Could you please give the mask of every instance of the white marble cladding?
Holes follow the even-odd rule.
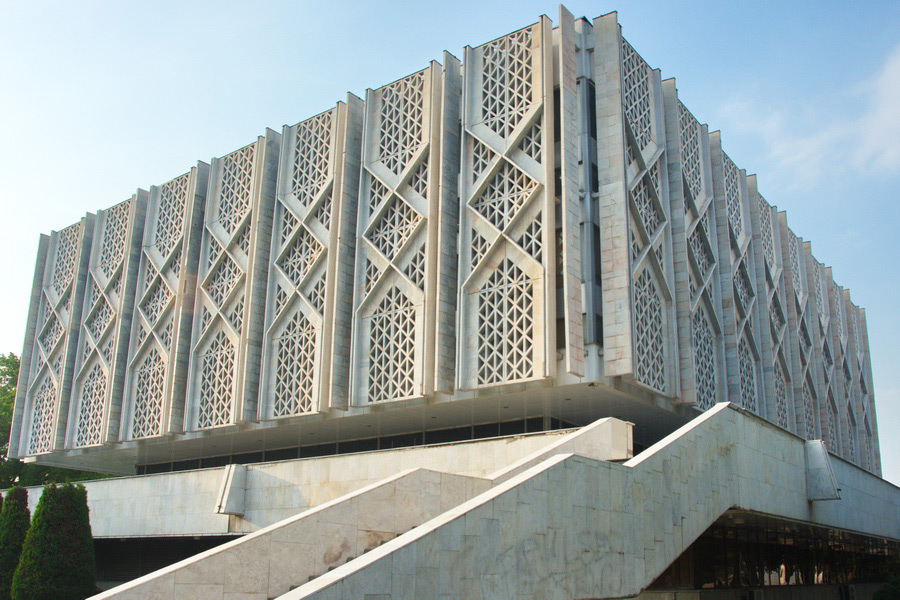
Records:
[[[91,247],[89,265],[86,279],[79,341],[76,355],[72,395],[67,422],[66,448],[77,448],[98,445],[118,439],[124,380],[134,304],[140,247],[148,193],[139,189],[131,198],[105,210],[98,211]]]
[[[325,411],[329,406],[346,408],[350,337],[353,264],[344,255],[351,255],[354,249],[363,101],[350,95],[348,101],[314,117],[283,129],[269,268],[259,414],[263,420]]]
[[[253,143],[211,162],[199,262],[184,427],[190,430],[225,426],[256,417],[264,308],[278,157],[282,134],[269,130]]]
[[[589,458],[575,453],[560,453],[398,537],[278,597],[282,600],[369,598],[616,598],[633,597],[649,585],[720,516],[733,507],[892,540],[900,536],[896,515],[900,505],[900,495],[893,485],[840,460],[830,461],[843,500],[810,503],[806,475],[806,449],[803,440],[729,404],[721,404],[623,464]],[[198,598],[218,598],[219,588],[209,585],[209,591],[198,589]]]
[[[449,54],[426,68],[306,119],[153,189],[134,292],[103,269],[132,273],[138,264],[102,263],[106,216],[92,235],[92,217],[41,242],[12,434],[12,453],[66,462],[66,448],[117,443],[139,455],[144,439],[173,444],[217,427],[239,436],[256,427],[314,426],[318,419],[348,418],[466,399],[494,402],[499,394],[592,383],[601,395],[629,394],[633,401],[705,411],[726,399],[806,438],[823,439],[829,450],[878,474],[880,457],[864,314],[762,194],[756,176],[746,174],[724,151],[720,134],[699,122],[679,99],[675,83],[647,64],[623,36],[615,14],[577,21],[563,8],[555,29],[548,18],[482,45],[466,48],[463,62]],[[93,234],[97,264],[87,284],[87,259]],[[125,383],[117,363],[130,332]],[[99,317],[116,323],[101,331]],[[131,329],[123,328],[134,303]]]
[[[199,162],[190,171],[150,190],[135,296],[135,305],[123,402],[120,438],[124,440],[156,436],[183,429],[185,388],[196,282],[200,239],[210,165]]]
[[[576,436],[568,430],[475,441],[247,465],[242,516],[217,514],[216,504],[226,467],[90,481],[86,481],[93,537],[126,537],[156,535],[182,536],[240,534],[253,532],[382,480],[404,470],[424,468],[474,477],[501,476],[504,470],[537,453],[579,450],[603,459],[623,459],[631,456],[630,425],[607,418],[590,432]],[[42,486],[29,487],[29,505],[32,513],[42,493]]]

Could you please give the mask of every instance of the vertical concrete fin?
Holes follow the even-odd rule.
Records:
[[[598,179],[599,183],[598,204],[601,245],[600,249],[603,326],[604,370],[606,376],[626,375],[632,373],[632,345],[630,284],[628,252],[626,170],[624,153],[625,143],[621,72],[621,45],[616,13],[611,13],[594,20],[595,49],[592,68],[596,89]]]
[[[580,139],[578,133],[578,106],[576,48],[576,34],[573,15],[560,4],[559,11],[560,35],[558,53],[560,88],[559,107],[561,135],[561,194],[563,250],[562,264],[564,322],[566,346],[566,371],[577,376],[584,376],[584,333],[582,292],[581,235],[582,209],[580,203],[579,183]]]
[[[246,466],[239,464],[229,464],[224,468],[222,482],[218,493],[216,506],[214,512],[218,514],[243,515],[244,513],[246,478]]]
[[[807,497],[809,501],[841,500],[840,490],[833,472],[828,452],[822,440],[807,440],[805,444],[805,454],[807,489]]]

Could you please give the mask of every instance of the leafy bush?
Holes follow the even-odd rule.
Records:
[[[86,491],[83,485],[67,483],[59,487],[52,485],[46,486],[35,510],[34,518],[24,544],[20,561],[13,578],[11,599],[16,600],[82,600],[96,592],[95,580],[96,566],[88,512]]]
[[[889,579],[885,585],[873,594],[872,599],[875,600],[900,600],[900,574]]]
[[[0,599],[9,600],[13,576],[19,562],[21,552],[30,524],[30,512],[28,508],[28,494],[25,488],[16,486],[8,490],[0,516]]]

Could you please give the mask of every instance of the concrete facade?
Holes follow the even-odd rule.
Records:
[[[721,134],[700,123],[678,97],[676,82],[650,67],[624,37],[615,14],[577,20],[562,6],[556,26],[547,18],[415,72],[252,142],[40,240],[8,455],[29,461],[136,476],[87,483],[96,538],[245,536],[100,596],[104,598],[501,598],[625,597],[639,595],[727,511],[740,510],[872,538],[894,553],[900,536],[898,489],[882,479],[865,313],[763,195],[762,181],[729,158]]]
[[[208,600],[387,597],[392,598],[616,598],[637,596],[725,511],[737,509],[895,540],[900,540],[900,494],[895,486],[823,451],[822,442],[809,442],[731,404],[720,404],[629,460],[630,425],[610,418],[562,436],[535,435],[530,441],[539,447],[497,471],[488,472],[491,460],[507,461],[525,445],[504,456],[483,450],[502,441],[467,443],[446,454],[465,457],[469,470],[466,474],[402,467],[394,474],[258,530],[253,533],[100,594],[96,600],[173,600],[186,597]],[[821,492],[830,485],[841,496],[823,500]],[[360,473],[372,457],[358,455]]]
[[[137,465],[212,456],[211,435],[242,451],[303,445],[307,434],[334,440],[362,438],[372,424],[390,434],[504,420],[501,405],[521,417],[562,418],[577,425],[593,421],[604,402],[617,403],[615,414],[636,422],[663,410],[647,443],[719,402],[731,401],[807,439],[824,439],[830,451],[878,474],[880,461],[864,313],[788,225],[787,216],[764,200],[757,179],[727,157],[719,132],[710,133],[679,100],[675,82],[649,66],[622,36],[615,14],[579,21],[562,8],[556,28],[548,18],[488,43],[466,48],[461,62],[449,53],[420,71],[277,132],[269,130],[255,142],[106,211],[86,220],[52,236],[39,255],[10,455],[46,463],[129,473]],[[54,265],[72,260],[71,292],[55,288]]]

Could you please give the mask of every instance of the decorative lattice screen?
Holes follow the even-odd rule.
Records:
[[[16,430],[11,432],[10,455],[38,455],[53,450],[58,446],[62,431],[57,432],[57,424],[64,415],[59,414],[61,401],[68,402],[67,394],[70,387],[72,374],[66,371],[66,366],[75,350],[76,333],[72,337],[74,311],[80,312],[82,303],[83,275],[81,269],[83,257],[89,250],[89,240],[84,240],[93,229],[93,215],[52,235],[48,253],[43,265],[39,261],[38,268],[42,273],[41,283],[35,292],[38,296],[33,344],[30,350],[26,348],[20,370],[26,379],[20,378],[20,387],[26,392],[22,398],[25,405],[21,437]],[[16,449],[15,439],[21,439]]]
[[[758,220],[760,242],[757,256],[762,264],[761,277],[757,276],[758,288],[762,293],[759,308],[761,316],[759,325],[761,337],[767,341],[768,346],[763,348],[765,360],[771,361],[773,375],[764,382],[766,415],[769,420],[785,428],[794,428],[793,407],[793,387],[787,378],[783,365],[791,365],[791,349],[787,341],[787,315],[785,305],[786,294],[783,269],[783,258],[781,250],[779,227],[774,208],[757,192],[756,197],[756,213]]]
[[[792,368],[794,387],[796,431],[808,439],[815,439],[818,431],[819,391],[815,382],[816,374],[815,370],[821,367],[814,355],[819,352],[814,346],[814,333],[818,338],[818,331],[812,328],[819,328],[819,321],[811,315],[814,310],[809,292],[809,282],[807,275],[806,254],[801,240],[787,227],[786,222],[782,220],[782,248],[787,247],[787,254],[784,266],[788,300],[787,302],[789,334],[791,342]]]
[[[679,304],[679,327],[690,323],[691,361],[687,369],[682,363],[682,393],[685,401],[691,401],[701,410],[709,410],[719,399],[722,339],[719,333],[723,328],[716,284],[718,277],[717,241],[714,228],[716,222],[708,148],[702,141],[707,135],[706,130],[677,98],[673,85],[667,96],[667,117],[677,119],[679,135],[679,150],[682,164],[680,190],[684,200],[679,202],[678,190],[672,190],[671,210],[674,215],[683,210],[684,245],[688,256],[687,283],[676,280],[676,292]],[[682,313],[689,317],[689,321],[681,320]]]
[[[191,347],[185,426],[189,429],[217,427],[256,417],[259,379],[259,356],[261,352],[265,303],[262,291],[269,260],[269,242],[272,231],[272,211],[275,198],[275,177],[282,136],[268,130],[266,135],[253,143],[212,162],[200,252]],[[298,273],[303,270],[302,261],[294,261]]]
[[[90,265],[88,270],[81,330],[69,420],[68,445],[72,447],[94,446],[118,438],[122,397],[122,380],[127,361],[127,347],[133,310],[136,270],[133,263],[137,259],[138,245],[141,238],[148,192],[139,191],[133,198],[98,213],[93,239]]]
[[[190,328],[184,325],[186,312],[193,310],[194,286],[197,265],[187,259],[195,255],[200,233],[197,211],[201,213],[208,179],[208,165],[200,163],[194,169],[161,185],[151,188],[139,270],[125,393],[122,439],[133,439],[160,435],[183,428],[184,379],[187,374],[183,364],[189,349]],[[182,273],[190,276],[184,282]]]
[[[627,41],[622,38],[621,43],[623,110],[624,114],[628,231],[629,235],[633,340],[633,375],[635,380],[659,393],[673,394],[671,383],[674,379],[674,353],[670,345],[672,341],[674,287],[671,276],[671,230],[666,172],[665,135],[661,115],[661,89],[658,77]],[[695,244],[700,252],[700,261],[709,248],[701,242]]]
[[[551,130],[552,98],[548,98],[542,65],[549,59],[546,23],[542,22],[467,51],[464,101],[463,143],[461,189],[460,325],[469,334],[458,338],[459,385],[466,389],[545,377],[552,372],[547,345],[552,338],[555,322],[552,300],[548,299],[556,264],[554,200],[546,185],[552,175],[553,139],[547,134]]]
[[[353,225],[355,188],[347,200],[344,187],[358,188],[358,177],[345,172],[358,168],[360,123],[362,116],[361,101],[352,97],[349,104],[339,103],[337,107],[285,129],[275,209],[269,273],[260,414],[264,418],[279,418],[320,411],[330,405],[342,405],[346,390],[338,386],[334,390],[325,376],[331,372],[348,375],[335,358],[350,341],[346,331],[349,319],[345,309],[335,307],[334,297],[351,295],[349,268],[346,261],[341,261],[337,249],[340,232]],[[353,251],[352,242],[344,251]]]
[[[439,231],[449,216],[439,183],[445,175],[439,156],[448,150],[450,140],[445,139],[447,125],[435,128],[444,107],[443,118],[458,111],[458,62],[448,55],[446,71],[434,62],[429,68],[367,93],[366,141],[362,150],[362,176],[357,229],[355,320],[352,390],[353,404],[398,400],[429,394],[435,389],[437,351],[447,344],[442,337],[449,335],[446,327],[438,328],[438,290],[443,299],[455,240],[440,240],[446,246],[439,249]]]

